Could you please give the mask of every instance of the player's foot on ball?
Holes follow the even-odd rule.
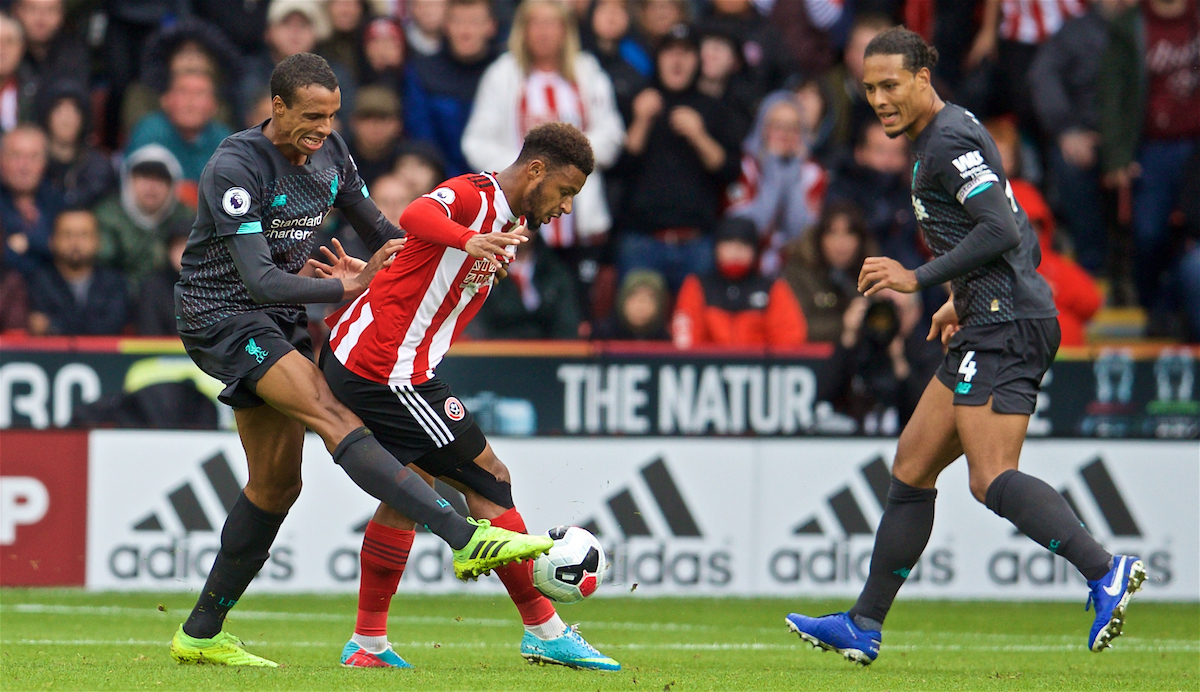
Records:
[[[245,651],[243,642],[237,637],[222,631],[212,638],[204,639],[192,637],[184,633],[182,624],[173,637],[170,649],[171,657],[179,664],[212,664],[232,666],[278,667],[277,663],[249,653]]]
[[[1113,565],[1105,576],[1099,580],[1088,582],[1090,593],[1085,610],[1094,604],[1096,617],[1089,634],[1088,645],[1091,651],[1098,652],[1110,647],[1112,640],[1121,635],[1125,621],[1126,608],[1133,595],[1140,589],[1146,575],[1142,561],[1137,556],[1115,555],[1113,561]]]
[[[485,574],[498,567],[514,562],[534,558],[543,553],[548,552],[553,545],[553,540],[545,535],[533,535],[518,533],[492,526],[488,520],[477,520],[470,518],[466,520],[477,527],[468,544],[461,549],[453,551],[453,564],[456,577],[464,581]]]
[[[370,652],[351,639],[344,647],[341,657],[341,664],[346,667],[389,668],[397,668],[404,669],[413,667],[396,653],[389,642],[386,648],[382,652],[376,653]]]
[[[541,639],[527,631],[521,643],[521,654],[529,663],[544,665],[549,664],[566,666],[571,668],[610,671],[618,671],[622,668],[617,661],[602,654],[588,643],[578,632],[576,627],[572,626],[561,636],[548,640]]]
[[[877,631],[861,630],[847,613],[836,613],[815,618],[793,613],[785,617],[789,630],[798,634],[800,638],[818,648],[839,653],[847,660],[865,666],[870,664],[877,658],[881,642],[881,633]]]

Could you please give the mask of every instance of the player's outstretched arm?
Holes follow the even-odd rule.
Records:
[[[273,262],[267,242],[258,232],[228,236],[223,239],[229,251],[237,270],[253,300],[258,304],[275,303],[302,304],[311,303],[338,302],[348,297],[355,297],[365,290],[375,272],[390,263],[390,256],[403,246],[403,240],[391,241],[375,254],[362,272],[352,277],[342,278],[308,278],[289,273],[281,269]]]
[[[916,278],[922,288],[947,282],[995,260],[1020,245],[1021,238],[1016,215],[1016,205],[997,184],[987,183],[961,202],[975,223],[974,227],[952,250],[916,269]]]
[[[400,219],[401,225],[409,235],[435,244],[458,248],[477,258],[493,260],[495,267],[514,258],[514,253],[508,247],[526,241],[527,237],[516,230],[506,233],[491,233],[481,234],[457,222],[448,216],[448,206],[427,196],[417,199],[406,208]]]
[[[379,251],[387,241],[402,237],[406,234],[394,223],[386,218],[371,198],[365,197],[359,201],[340,210],[371,253]]]

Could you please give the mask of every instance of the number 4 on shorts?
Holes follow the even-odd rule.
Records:
[[[977,366],[974,360],[975,351],[967,351],[958,369],[958,373],[965,375],[964,381],[970,383],[977,372]]]

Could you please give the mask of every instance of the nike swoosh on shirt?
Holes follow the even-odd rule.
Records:
[[[1122,591],[1122,579],[1127,558],[1123,557],[1117,567],[1112,583],[1104,587],[1104,591],[1111,596],[1116,596]]]

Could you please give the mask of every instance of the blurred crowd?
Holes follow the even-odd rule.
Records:
[[[1014,193],[1042,239],[1042,272],[1054,290],[1066,346],[1085,343],[1088,323],[1102,306],[1141,307],[1147,337],[1200,341],[1200,1],[1187,0],[0,0],[0,231],[3,235],[0,329],[42,334],[175,334],[172,293],[197,200],[196,184],[206,161],[225,136],[270,118],[269,76],[276,62],[298,52],[326,56],[339,79],[343,106],[338,125],[378,206],[391,219],[447,176],[503,168],[517,156],[525,132],[544,121],[569,121],[588,135],[598,164],[569,214],[536,230],[467,332],[475,339],[586,339],[656,341],[682,349],[728,346],[785,351],[808,342],[833,342],[835,354],[820,397],[855,418],[887,409],[904,420],[940,357],[940,346],[924,341],[931,314],[947,297],[940,286],[913,296],[887,292],[867,301],[855,289],[863,257],[884,253],[913,269],[930,258],[911,209],[909,142],[887,138],[860,89],[865,45],[882,30],[900,23],[924,35],[942,54],[933,76],[940,95],[977,113],[997,140]],[[318,233],[363,251],[335,212]]]

